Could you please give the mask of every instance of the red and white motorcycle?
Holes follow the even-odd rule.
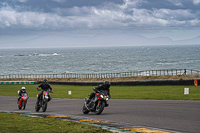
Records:
[[[18,102],[18,107],[21,111],[22,108],[24,110],[26,107],[27,102],[28,98],[28,97],[27,93],[22,93],[21,97]],[[18,92],[19,94],[19,91]]]

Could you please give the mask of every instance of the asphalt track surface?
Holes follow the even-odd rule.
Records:
[[[48,114],[56,114],[70,116],[81,117],[85,118],[85,117],[98,120],[105,120],[109,121],[125,123],[130,124],[136,126],[144,126],[162,129],[168,130],[176,132],[187,133],[200,133],[200,101],[180,100],[144,100],[122,99],[109,99],[109,107],[106,107],[101,115],[95,115],[94,113],[84,114],[82,112],[82,108],[84,103],[84,99],[62,99],[54,98],[48,103],[48,107],[45,113]],[[0,111],[19,111],[16,101],[17,101],[17,97],[0,96]],[[35,112],[35,106],[36,98],[30,98],[27,104],[26,109],[20,111],[27,112]]]

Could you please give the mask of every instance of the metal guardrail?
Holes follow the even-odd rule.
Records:
[[[147,76],[156,76],[173,75],[187,75],[200,74],[200,71],[196,70],[186,69],[168,69],[166,70],[156,70],[138,71],[128,72],[110,73],[95,73],[85,74],[71,73],[53,74],[16,74],[0,75],[0,79],[10,79],[17,78],[21,79],[26,78],[109,78],[126,77],[130,77]]]

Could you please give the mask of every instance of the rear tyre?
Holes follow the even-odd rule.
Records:
[[[35,109],[36,113],[37,112],[41,109],[40,108],[39,102],[36,102]]]
[[[82,110],[82,111],[84,114],[88,114],[89,112],[90,111],[86,108],[85,103]]]
[[[104,109],[105,105],[105,101],[100,101],[98,105],[97,104],[95,113],[96,115],[100,115]]]

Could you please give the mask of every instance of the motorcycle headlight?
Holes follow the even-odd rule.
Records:
[[[103,95],[100,95],[101,98],[104,98]]]
[[[110,100],[108,99],[110,98],[106,98],[106,101]]]

